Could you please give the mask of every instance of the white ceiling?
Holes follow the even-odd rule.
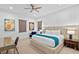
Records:
[[[1,11],[5,12],[3,11],[7,12],[19,14],[30,16],[31,16],[33,17],[35,13],[37,18],[38,17],[44,16],[51,13],[55,12],[64,8],[67,8],[73,6],[73,4],[35,4],[35,6],[41,6],[43,8],[39,9],[39,13],[36,12],[32,13],[28,12],[31,10],[27,10],[23,8],[30,8],[30,4],[0,4],[0,11]],[[10,11],[9,7],[13,7],[12,11],[11,9]]]

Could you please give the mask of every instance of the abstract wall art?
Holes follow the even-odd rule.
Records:
[[[15,29],[15,21],[12,19],[4,19],[4,30],[7,31],[14,31]]]

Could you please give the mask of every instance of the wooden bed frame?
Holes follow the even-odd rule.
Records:
[[[62,50],[63,46],[63,42],[56,47],[54,48],[46,45],[37,41],[31,39],[31,44],[32,46],[37,48],[41,51],[46,54],[56,54],[60,52]]]

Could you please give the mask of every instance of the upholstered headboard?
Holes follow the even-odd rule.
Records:
[[[47,27],[44,29],[45,33],[56,34],[62,34],[61,29],[62,28],[57,28],[51,27]]]

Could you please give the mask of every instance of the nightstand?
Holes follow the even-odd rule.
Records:
[[[71,40],[69,40],[65,39],[64,42],[64,46],[71,48],[78,50],[79,50],[79,42]]]

